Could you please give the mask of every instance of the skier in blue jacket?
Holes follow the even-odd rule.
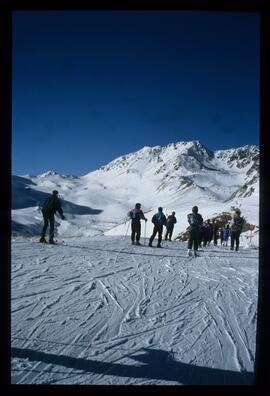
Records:
[[[227,246],[228,245],[228,241],[230,234],[230,227],[228,223],[226,226],[226,227],[223,228],[223,246]]]
[[[167,222],[166,218],[163,212],[163,208],[159,206],[158,211],[152,218],[152,222],[154,225],[153,233],[149,241],[149,246],[152,247],[152,243],[157,233],[158,233],[158,242],[157,247],[160,248],[162,247],[161,244],[163,228],[163,226],[165,226]]]

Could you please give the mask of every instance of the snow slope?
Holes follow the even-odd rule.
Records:
[[[252,384],[255,354],[258,276],[258,250],[251,248],[233,252],[224,247],[208,247],[201,250],[198,258],[186,258],[186,242],[163,242],[164,249],[131,246],[129,237],[110,236],[100,236],[95,238],[71,238],[65,240],[65,245],[52,246],[37,243],[35,238],[13,238],[12,245],[12,350],[11,376],[13,384],[110,384],[143,385]]]

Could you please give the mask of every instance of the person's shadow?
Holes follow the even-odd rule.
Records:
[[[79,358],[75,358],[63,355],[58,355],[35,351],[30,349],[11,348],[11,357],[16,358],[23,358],[32,361],[36,361],[72,368],[76,370],[82,370],[87,373],[100,374],[121,377],[137,378],[175,382],[184,385],[254,385],[254,373],[245,371],[241,372],[219,369],[198,366],[179,362],[174,359],[170,353],[166,351],[147,348],[143,348],[139,355],[131,355],[128,357],[140,363],[135,365],[104,362]]]

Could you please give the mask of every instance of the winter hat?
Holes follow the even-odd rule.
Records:
[[[59,194],[57,190],[53,190],[52,194],[53,192],[53,195],[58,195]]]
[[[175,215],[175,211],[174,212],[173,210],[172,215]]]
[[[158,210],[159,211],[161,212],[163,209],[162,207],[159,207]]]
[[[198,207],[196,206],[195,205],[192,209],[193,214],[194,213],[198,213]]]
[[[236,210],[235,208],[235,213],[239,215],[241,214],[241,212],[239,208],[237,208]]]
[[[141,206],[141,204],[140,203],[136,203],[135,207],[138,208],[142,207]]]

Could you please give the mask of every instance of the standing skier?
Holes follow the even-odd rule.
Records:
[[[128,212],[128,216],[131,220],[131,239],[133,246],[135,243],[135,238],[136,240],[136,245],[140,245],[141,227],[140,219],[141,220],[142,219],[146,221],[147,221],[142,210],[141,209],[141,205],[140,203],[136,203],[135,208],[133,209]]]
[[[173,210],[172,214],[167,217],[166,229],[167,229],[164,240],[165,239],[166,241],[169,236],[169,241],[171,241],[173,231],[174,227],[174,223],[175,225],[177,222],[177,220],[175,216],[175,212]]]
[[[223,242],[223,246],[227,246],[228,244],[228,240],[230,235],[230,231],[229,224],[227,224],[225,228],[224,226],[223,233],[223,238],[224,238]]]
[[[218,222],[215,220],[213,223],[213,234],[214,246],[217,246],[218,235],[218,231],[219,227]]]
[[[187,256],[191,256],[192,254],[191,249],[192,251],[192,247],[194,247],[194,256],[197,256],[198,245],[198,241],[200,236],[200,227],[203,223],[203,219],[201,215],[201,214],[198,213],[198,208],[199,207],[195,206],[192,209],[192,213],[188,214],[187,217],[189,224],[190,224],[189,231],[188,249]]]
[[[210,228],[210,227],[207,222],[203,222],[203,223],[201,227],[201,232],[203,244],[203,247],[206,247],[209,240]]]
[[[209,229],[209,237],[207,245],[208,243],[208,247],[209,246],[213,238],[213,222],[212,224],[209,218],[207,221],[207,222]]]
[[[220,244],[222,246],[223,246],[224,238],[224,229],[222,226],[219,230]]]
[[[157,233],[158,233],[158,242],[157,247],[160,248],[162,247],[161,244],[163,228],[163,224],[165,226],[167,222],[166,219],[166,218],[163,212],[163,208],[159,206],[158,211],[152,218],[152,222],[154,225],[153,233],[149,241],[149,246],[152,247],[152,243]]]
[[[40,240],[41,243],[47,243],[46,239],[45,238],[46,232],[48,225],[49,222],[50,224],[50,228],[49,243],[51,244],[55,244],[54,239],[53,241],[54,233],[54,221],[55,223],[54,215],[57,211],[60,215],[62,220],[65,220],[65,216],[64,216],[60,201],[58,197],[58,192],[59,191],[55,190],[51,193],[53,194],[47,198],[44,203],[42,208],[42,212],[44,221],[44,224]]]
[[[235,214],[232,221],[231,230],[231,250],[234,250],[234,241],[236,244],[235,251],[238,251],[239,249],[239,238],[243,228],[244,222],[244,221],[243,217],[240,216],[241,212],[239,208],[235,209]]]

